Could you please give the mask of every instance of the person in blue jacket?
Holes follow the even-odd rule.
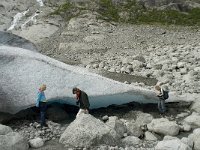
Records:
[[[44,83],[39,89],[37,96],[36,105],[36,107],[39,107],[40,111],[40,121],[41,127],[45,127],[43,126],[47,127],[48,125],[46,123],[45,118],[47,106],[47,103],[44,91],[46,90],[46,86]]]

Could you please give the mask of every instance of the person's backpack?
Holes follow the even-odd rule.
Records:
[[[167,91],[163,90],[163,96],[164,100],[168,99],[169,97],[169,91]]]

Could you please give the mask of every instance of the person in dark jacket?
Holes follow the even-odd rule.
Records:
[[[83,91],[77,88],[73,88],[72,93],[75,94],[76,94],[76,100],[77,100],[76,104],[79,105],[80,108],[79,111],[76,116],[77,117],[81,114],[83,113],[88,114],[89,112],[90,103],[89,102],[88,95]]]

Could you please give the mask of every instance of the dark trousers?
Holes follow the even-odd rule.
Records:
[[[41,126],[44,126],[46,123],[45,119],[46,117],[47,104],[45,102],[41,102],[39,103],[40,113],[40,122]]]
[[[166,112],[165,101],[166,100],[160,99],[158,103],[158,108],[160,112],[161,113],[162,113]]]

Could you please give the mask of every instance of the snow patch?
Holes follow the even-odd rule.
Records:
[[[18,26],[17,25],[23,16],[25,16],[29,11],[29,9],[23,12],[18,13],[14,16],[13,23],[12,21],[11,25],[7,30],[7,31],[12,30],[16,27],[14,26]]]

